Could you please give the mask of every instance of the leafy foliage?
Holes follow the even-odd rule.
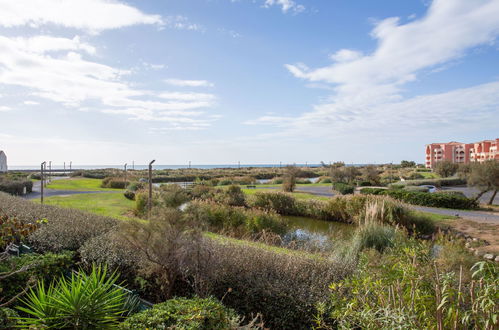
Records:
[[[88,329],[92,328],[107,329],[113,329],[118,323],[121,315],[124,311],[124,302],[125,294],[123,290],[114,286],[118,276],[116,273],[108,276],[106,268],[94,267],[89,275],[82,272],[77,274],[72,273],[69,279],[63,276],[48,286],[41,280],[35,290],[31,290],[24,302],[24,306],[17,308],[30,316],[20,318],[20,324],[26,327],[44,327],[62,329]]]
[[[473,209],[478,207],[477,202],[473,200],[460,195],[453,194],[420,192],[416,191],[386,189],[376,188],[363,188],[360,193],[364,194],[381,195],[386,195],[410,204],[433,207],[441,207],[457,209]]]
[[[119,329],[166,329],[219,330],[225,330],[234,329],[237,324],[237,316],[234,311],[225,307],[219,302],[212,298],[200,298],[196,297],[191,299],[185,298],[176,298],[156,305],[152,308],[132,316],[120,325]]]
[[[344,183],[340,182],[336,182],[334,183],[333,184],[333,190],[334,190],[342,194],[343,195],[349,194],[353,194],[355,189],[355,187],[351,185]]]

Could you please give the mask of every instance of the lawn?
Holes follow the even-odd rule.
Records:
[[[101,188],[102,179],[82,178],[71,178],[69,179],[65,179],[53,180],[52,183],[48,184],[47,188],[51,189],[62,190],[85,191],[119,191],[122,189]]]
[[[107,216],[123,220],[132,219],[125,214],[130,214],[135,205],[135,202],[127,199],[120,193],[91,193],[87,194],[80,194],[61,196],[45,197],[45,204],[50,205],[54,205],[67,208],[74,208],[100,215]]]

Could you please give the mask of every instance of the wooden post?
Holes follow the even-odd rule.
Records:
[[[126,190],[127,182],[127,163],[125,163],[124,166],[124,176],[125,188]]]
[[[149,219],[150,215],[152,208],[152,165],[155,161],[156,160],[152,160],[149,164],[149,169],[148,167],[149,173],[149,187],[148,206],[148,217]]]
[[[44,167],[46,163],[45,161],[41,163],[41,204],[43,204],[44,200]]]

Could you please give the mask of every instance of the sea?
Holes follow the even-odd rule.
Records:
[[[153,164],[153,169],[157,170],[172,169],[188,169],[186,168],[201,169],[246,168],[277,168],[291,165],[314,168],[323,166],[320,164],[301,164],[295,163],[297,164],[223,164],[201,165],[197,165],[193,164],[189,165],[159,165]],[[51,169],[54,170],[62,170],[66,169],[79,170],[114,169],[123,169],[125,165],[82,165],[72,164],[71,167],[67,164],[66,166],[59,164],[52,164]],[[28,165],[24,166],[9,166],[9,171],[34,171],[40,169],[40,165]],[[128,164],[126,169],[135,170],[143,170],[148,168],[148,165]]]

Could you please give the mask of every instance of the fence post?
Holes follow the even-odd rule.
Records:
[[[41,204],[43,204],[44,200],[44,167],[46,163],[45,161],[41,163]]]

